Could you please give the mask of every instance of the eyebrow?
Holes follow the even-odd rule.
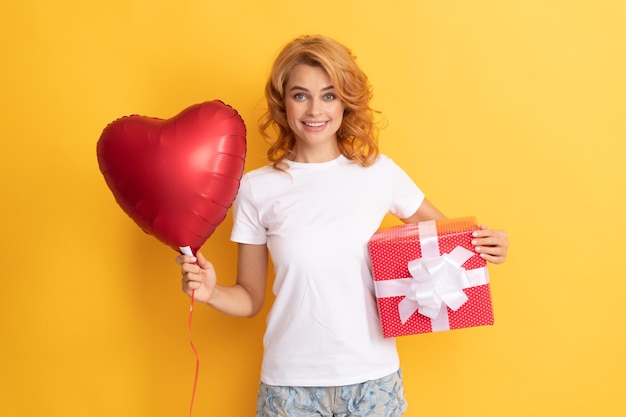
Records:
[[[309,90],[303,87],[296,85],[292,87],[291,87],[289,91],[292,91],[297,90],[302,91],[309,92]],[[322,88],[321,92],[322,91],[323,92],[334,89],[334,86],[330,85],[329,86]]]

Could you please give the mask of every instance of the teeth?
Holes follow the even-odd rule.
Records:
[[[305,122],[305,126],[306,125],[310,127],[320,127],[324,125],[326,123],[324,122],[315,123]]]

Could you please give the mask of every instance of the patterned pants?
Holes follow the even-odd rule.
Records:
[[[335,387],[305,387],[271,386],[261,382],[257,402],[257,410],[256,417],[400,417],[407,408],[403,390],[401,375],[400,371],[379,379],[352,385]]]

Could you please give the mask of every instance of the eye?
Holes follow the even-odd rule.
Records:
[[[335,100],[337,98],[335,94],[333,93],[329,93],[325,95],[324,96],[324,100],[329,101]]]
[[[297,101],[302,101],[306,100],[306,95],[303,93],[297,93],[292,97]]]

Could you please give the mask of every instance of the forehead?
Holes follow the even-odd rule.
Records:
[[[317,89],[322,89],[332,85],[332,82],[329,75],[322,67],[303,64],[299,64],[294,66],[290,74],[285,86],[287,90],[295,86],[296,86],[312,90]]]

